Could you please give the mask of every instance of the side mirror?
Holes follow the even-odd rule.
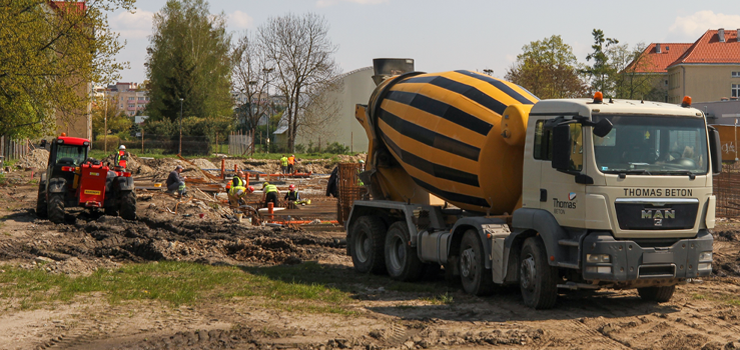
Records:
[[[560,171],[567,171],[569,166],[571,149],[570,130],[569,124],[561,124],[554,127],[552,133],[552,167]]]
[[[613,125],[609,119],[603,118],[597,123],[593,126],[593,133],[594,135],[602,138],[606,136],[612,130],[613,126]]]
[[[720,138],[718,130],[713,127],[709,126],[709,148],[711,160],[712,162],[713,174],[717,175],[722,172],[722,159]]]
[[[45,148],[46,148],[47,143],[46,139],[42,139],[40,145],[40,147]]]

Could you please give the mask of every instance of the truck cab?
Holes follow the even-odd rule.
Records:
[[[529,113],[523,170],[522,208],[514,212],[513,225],[521,233],[531,230],[554,232],[543,236],[552,266],[574,268],[568,273],[566,286],[571,288],[607,285],[620,288],[672,286],[687,279],[707,275],[711,272],[712,238],[707,230],[713,228],[716,200],[712,190],[712,173],[721,170],[721,162],[713,157],[709,147],[718,143],[717,133],[706,125],[704,115],[697,109],[662,103],[641,101],[605,101],[586,99],[539,101]],[[599,136],[595,134],[599,124],[611,126],[606,134]]]

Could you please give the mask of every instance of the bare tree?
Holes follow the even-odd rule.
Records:
[[[315,94],[334,78],[338,69],[332,55],[338,48],[328,39],[328,24],[325,18],[316,14],[309,13],[302,16],[290,14],[280,17],[271,18],[262,26],[258,30],[258,39],[265,52],[267,59],[275,65],[275,85],[285,95],[287,108],[285,112],[287,116],[288,126],[288,146],[290,150],[294,150],[297,129],[303,124],[307,123],[306,118],[299,117],[310,101],[310,94]],[[305,117],[312,116],[307,113]]]
[[[269,91],[273,69],[271,62],[267,58],[263,49],[254,37],[247,32],[244,36],[240,37],[232,51],[233,73],[233,82],[234,88],[241,92],[246,98],[246,102],[236,109],[237,119],[243,119],[246,129],[255,131],[261,118],[266,115],[269,121],[268,109],[271,102]],[[252,150],[256,138],[252,137]]]

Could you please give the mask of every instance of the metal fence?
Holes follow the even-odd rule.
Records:
[[[12,140],[5,136],[0,136],[0,156],[3,156],[5,160],[20,159],[26,156],[30,151],[30,147],[29,140],[25,139],[21,140]]]
[[[229,144],[228,153],[232,155],[250,155],[254,152],[253,145],[253,131],[249,131],[245,132],[237,131],[239,132],[232,132],[229,136]]]
[[[713,191],[717,199],[716,212],[717,217],[740,217],[740,162],[728,163],[723,164],[722,174],[713,177]]]

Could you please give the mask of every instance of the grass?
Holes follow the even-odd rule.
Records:
[[[430,298],[423,298],[421,299],[435,305],[450,305],[454,303],[454,299],[452,295],[448,292],[446,292],[446,293],[438,295],[434,297]]]
[[[28,270],[5,266],[6,273],[0,273],[0,299],[19,299],[20,309],[33,309],[52,302],[71,302],[76,297],[82,297],[94,293],[102,293],[109,303],[115,304],[131,300],[156,300],[166,302],[173,306],[197,304],[202,301],[226,301],[241,297],[262,297],[266,305],[276,308],[314,312],[348,314],[352,312],[345,307],[351,301],[350,294],[321,284],[305,284],[272,279],[267,276],[254,274],[236,267],[214,266],[182,262],[164,262],[160,263],[136,264],[113,270],[101,269],[89,276],[73,277],[49,273],[40,268]]]

